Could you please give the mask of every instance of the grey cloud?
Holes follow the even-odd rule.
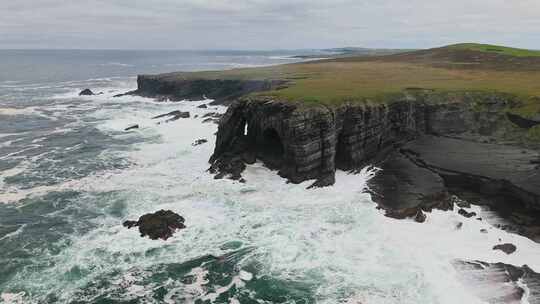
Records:
[[[426,47],[464,41],[474,41],[507,44],[540,49],[540,36],[538,32],[540,9],[540,0],[452,0],[411,0],[405,1],[389,0],[204,0],[18,0],[14,1],[0,1],[0,48],[180,48],[185,49],[224,48],[245,49],[310,48],[334,47],[346,45],[376,47]]]

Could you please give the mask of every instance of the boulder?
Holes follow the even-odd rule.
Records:
[[[503,244],[494,245],[493,250],[500,250],[506,253],[507,254],[511,254],[517,250],[516,246],[510,243],[507,243]]]
[[[208,142],[208,140],[206,139],[199,139],[195,141],[192,145],[193,146],[197,146]]]
[[[128,220],[123,223],[123,226],[129,229],[137,226],[142,237],[148,236],[150,239],[155,240],[159,239],[166,240],[171,237],[176,230],[182,229],[186,228],[183,217],[169,210],[161,210],[154,213],[142,215],[137,221]]]
[[[95,95],[91,90],[87,88],[87,89],[82,90],[79,94],[79,96],[88,96]]]
[[[134,129],[139,129],[139,125],[137,124],[133,124],[135,125],[131,125],[124,129],[124,131],[128,131]]]
[[[205,109],[209,107],[205,104],[201,104],[203,105],[200,105],[196,108],[202,108]]]
[[[415,221],[419,223],[421,223],[425,222],[426,218],[426,215],[420,210],[419,210],[415,217]]]
[[[462,208],[458,210],[458,214],[459,214],[467,218],[469,218],[473,217],[477,215],[475,212],[469,212]]]
[[[168,117],[164,122],[167,123],[173,121],[175,121],[181,118],[189,118],[190,116],[190,112],[184,112],[177,110],[162,114],[152,117],[152,119],[158,119]],[[162,123],[163,122],[159,122],[158,124]]]

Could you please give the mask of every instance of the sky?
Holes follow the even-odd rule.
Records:
[[[506,45],[525,48],[540,49],[540,0],[317,0],[0,0],[0,48],[135,49],[284,49],[325,48],[349,46],[380,48],[425,48],[463,42],[476,42]]]

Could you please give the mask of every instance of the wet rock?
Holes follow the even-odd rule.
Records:
[[[206,139],[199,139],[195,141],[192,145],[193,146],[197,146],[208,142],[208,140]]]
[[[327,174],[327,175],[319,177],[313,184],[308,187],[308,189],[317,188],[327,187],[333,185],[335,182],[335,175],[333,174]]]
[[[510,243],[506,243],[504,244],[499,244],[494,246],[493,249],[494,250],[500,250],[507,254],[511,254],[517,250],[516,246]]]
[[[415,217],[415,221],[419,223],[421,223],[425,222],[426,218],[426,215],[420,210],[419,210],[416,215]]]
[[[457,271],[458,277],[462,283],[470,288],[479,298],[487,303],[540,303],[540,274],[536,273],[526,265],[520,267],[512,265],[500,263],[488,263],[480,261],[470,261],[456,260],[451,263]],[[528,293],[522,288],[527,285]]]
[[[254,152],[252,151],[244,151],[246,152],[242,153],[242,157],[243,161],[247,164],[254,164],[256,161],[256,157]]]
[[[467,201],[459,199],[456,198],[455,201],[457,206],[461,208],[470,208],[471,206],[471,204]]]
[[[124,131],[128,131],[134,129],[139,129],[139,125],[137,124],[133,124],[135,125],[128,126],[128,127],[124,129]]]
[[[459,214],[467,218],[469,218],[473,217],[477,215],[475,212],[469,212],[462,208],[458,210],[458,214]]]
[[[216,112],[210,112],[203,115],[202,118],[204,118],[202,122],[205,123],[213,122],[214,123],[219,123],[220,119],[220,118],[224,115]]]
[[[189,118],[190,116],[190,112],[184,112],[177,110],[167,113],[163,114],[152,117],[152,119],[157,119],[161,118],[168,117],[164,122],[166,123],[168,122],[175,121],[181,118]]]
[[[245,164],[239,156],[232,155],[221,159],[213,163],[208,171],[213,174],[216,174],[213,179],[222,179],[229,176],[232,180],[238,180],[242,178],[241,173],[245,170],[246,166]]]
[[[540,124],[540,120],[533,119],[529,119],[516,114],[508,113],[507,112],[507,116],[510,121],[514,124],[521,128],[523,128],[528,129]]]
[[[202,120],[202,123],[217,123],[218,121],[216,119],[212,118],[206,118]]]
[[[87,89],[82,90],[79,94],[79,96],[88,96],[95,95],[91,90],[87,88]]]
[[[196,108],[202,108],[205,109],[209,107],[205,104],[201,104],[203,105],[200,105]]]
[[[142,237],[148,236],[150,239],[154,240],[161,239],[166,240],[171,237],[176,230],[183,229],[185,228],[184,221],[185,221],[183,217],[169,210],[161,210],[154,213],[141,216],[137,221],[128,220],[123,223],[123,226],[129,229],[137,226]]]
[[[388,157],[382,164],[378,165],[382,170],[369,181],[371,190],[372,199],[387,211],[385,215],[392,218],[401,219],[410,217],[414,218],[423,211],[430,212],[434,209],[448,210],[452,210],[454,204],[452,198],[446,190],[442,178],[427,169],[422,168],[411,162],[408,158],[397,152],[388,155]]]

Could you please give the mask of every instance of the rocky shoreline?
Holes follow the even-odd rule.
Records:
[[[499,93],[471,92],[440,93],[429,90],[411,89],[395,95],[384,103],[352,102],[333,107],[321,105],[309,105],[247,94],[284,85],[284,81],[197,80],[179,79],[173,74],[138,77],[138,90],[129,93],[150,97],[180,99],[214,98],[218,103],[230,104],[228,110],[220,120],[214,153],[210,160],[210,171],[218,178],[227,177],[243,181],[242,172],[246,166],[260,160],[290,182],[297,183],[314,179],[313,187],[329,186],[335,182],[335,169],[354,171],[368,164],[374,164],[383,170],[371,181],[373,198],[389,216],[399,218],[412,217],[423,223],[426,213],[435,208],[446,210],[454,208],[453,196],[475,195],[474,203],[489,206],[511,221],[516,227],[507,227],[540,242],[540,187],[540,155],[534,143],[512,140],[515,133],[535,125],[504,110],[518,102],[514,95]]]

